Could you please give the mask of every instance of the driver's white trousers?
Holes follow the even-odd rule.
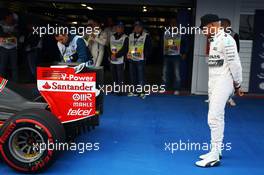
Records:
[[[211,78],[210,76],[208,85],[209,87],[208,91],[209,101],[208,122],[211,132],[211,141],[212,151],[221,151],[222,141],[223,143],[225,120],[224,122],[225,109],[226,103],[231,95],[232,95],[234,90],[232,77],[228,75],[220,77],[215,78]]]

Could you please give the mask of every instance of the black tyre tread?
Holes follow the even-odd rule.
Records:
[[[64,127],[58,118],[55,116],[50,112],[46,110],[42,109],[38,109],[32,108],[34,109],[30,109],[24,110],[16,114],[15,118],[21,116],[28,116],[32,115],[32,119],[36,118],[40,119],[40,120],[45,122],[49,128],[50,128],[54,129],[55,133],[59,133],[56,137],[61,139],[58,141],[64,142],[65,140],[65,131]]]
[[[41,121],[43,121],[48,127],[53,129],[54,131],[54,133],[59,133],[56,138],[60,138],[60,141],[65,141],[65,130],[59,119],[55,117],[52,113],[46,110],[42,109],[33,108],[31,109],[27,109],[19,112],[13,116],[6,120],[1,130],[0,135],[1,136],[3,132],[9,124],[10,122],[22,117],[25,118],[38,119]],[[53,127],[56,126],[58,127]]]

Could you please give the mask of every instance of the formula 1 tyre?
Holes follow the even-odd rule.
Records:
[[[18,113],[12,117],[7,120],[1,130],[0,135],[0,151],[2,158],[9,166],[17,171],[25,173],[34,173],[42,171],[50,166],[54,161],[60,151],[55,149],[54,145],[65,142],[65,133],[64,128],[60,121],[51,113],[43,109],[28,109]],[[52,147],[49,145],[53,145]]]

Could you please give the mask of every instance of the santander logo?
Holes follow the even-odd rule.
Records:
[[[53,91],[70,92],[94,92],[95,90],[95,82],[89,82],[71,81],[45,81],[39,80],[38,82],[38,86],[41,87],[40,90],[47,91]]]
[[[51,89],[51,87],[48,83],[47,81],[42,87],[45,89]]]

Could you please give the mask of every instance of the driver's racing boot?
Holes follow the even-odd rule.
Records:
[[[195,166],[202,167],[211,167],[218,166],[220,163],[219,154],[220,153],[216,151],[212,151],[207,154],[205,155],[207,156],[203,156],[205,159],[200,160],[195,163],[197,165]]]
[[[209,155],[210,157],[211,152],[209,152],[205,154],[199,156],[200,159],[206,159]],[[222,152],[220,152],[219,155],[219,159],[222,159]]]

